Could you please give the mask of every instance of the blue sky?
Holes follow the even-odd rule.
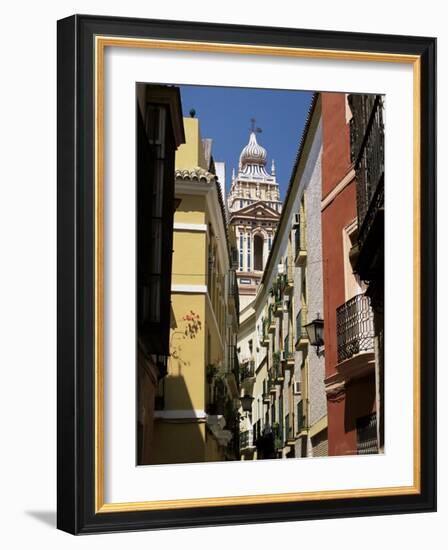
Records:
[[[256,118],[256,126],[261,128],[262,132],[257,135],[257,141],[267,149],[268,157],[267,168],[270,173],[271,159],[275,159],[277,179],[280,185],[280,194],[283,201],[287,189],[298,146],[312,97],[312,92],[200,86],[180,86],[183,112],[183,116],[189,116],[190,109],[194,108],[199,119],[202,138],[213,138],[212,153],[215,161],[224,161],[226,165],[226,189],[229,189],[232,167],[237,171],[240,152],[248,142],[252,118]]]

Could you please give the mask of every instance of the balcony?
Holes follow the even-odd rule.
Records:
[[[283,303],[285,303],[284,299],[285,295],[289,295],[293,289],[293,267],[290,259],[289,262],[287,257],[284,266],[284,273],[280,274],[277,279],[280,292],[280,298],[283,299]]]
[[[283,311],[283,303],[281,299],[279,299],[274,302],[274,307],[273,311],[275,316],[278,317],[279,317],[282,315]]]
[[[274,441],[274,448],[277,452],[283,448],[283,428],[281,424],[277,423],[273,425],[272,430]]]
[[[240,379],[241,383],[246,382],[244,381],[249,381],[255,377],[255,361],[252,359],[248,359],[250,360],[242,361],[240,369]]]
[[[363,293],[352,298],[337,309],[337,317],[338,371],[354,375],[356,371],[373,366],[374,362],[374,332],[373,313],[368,298]]]
[[[349,100],[351,104],[353,115],[350,125],[352,159],[355,165],[357,180],[357,197],[358,219],[360,230],[359,240],[361,245],[363,238],[363,230],[366,224],[373,198],[384,176],[384,134],[383,111],[383,101],[380,95],[357,95],[351,95]]]
[[[305,404],[303,400],[303,398],[297,405],[297,433],[298,437],[302,436],[302,435],[306,434],[307,427],[305,426],[307,425],[305,413]]]
[[[269,333],[268,335],[269,329],[269,320],[267,319],[263,319],[262,324],[262,331],[261,338],[260,342],[261,346],[268,347],[269,345]]]
[[[285,444],[289,446],[293,446],[295,441],[293,425],[290,422],[290,416],[288,413],[285,417]]]
[[[270,394],[275,394],[276,392],[276,385],[275,383],[273,374],[271,373],[267,381],[267,389]]]
[[[295,255],[294,262],[297,267],[303,267],[306,263],[307,256],[306,245],[306,228],[304,216],[300,216],[300,222],[295,225],[295,237],[294,241],[295,247]]]
[[[239,362],[238,357],[236,346],[232,345],[228,345],[227,363],[227,367],[224,372],[226,378],[230,389],[232,394],[235,398],[239,396],[240,370]]]
[[[206,414],[210,416],[222,416],[225,414],[226,404],[225,400],[221,398],[218,398],[211,402],[206,405]]]
[[[273,355],[273,362],[271,371],[272,373],[272,377],[275,384],[281,384],[284,380],[283,372],[281,366],[281,356],[280,352],[274,352]]]
[[[285,282],[285,291],[289,292],[293,290],[294,286],[294,264],[292,256],[288,256],[287,259],[286,265]]]
[[[278,317],[282,314],[283,310],[283,294],[280,288],[280,286],[277,282],[277,289],[274,295],[274,305],[273,309],[274,315]]]
[[[354,94],[349,96],[350,105],[353,115],[350,125],[351,141],[351,153],[356,173],[357,191],[358,225],[359,229],[355,269],[362,279],[371,282],[377,280],[381,289],[383,276],[384,254],[384,141],[383,98],[379,95],[362,95]]]
[[[271,304],[268,309],[268,331],[270,332],[274,332],[276,327],[276,323],[274,315],[274,304]]]
[[[276,279],[275,279],[269,292],[270,292],[272,307],[273,314],[276,316],[280,316],[283,311],[283,297],[284,293],[283,276],[282,274],[278,274]]]
[[[282,354],[282,364],[283,362],[285,368],[294,368],[295,361],[295,357],[293,349],[290,341],[289,334],[285,337],[284,342],[284,346]]]
[[[303,350],[309,343],[309,339],[308,334],[305,328],[304,328],[307,323],[307,309],[305,305],[303,305],[296,317],[296,339],[295,346],[296,350]]]

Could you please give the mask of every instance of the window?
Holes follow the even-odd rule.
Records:
[[[301,249],[301,244],[300,225],[300,216],[299,218],[299,222],[295,227],[295,256],[297,256]]]
[[[248,272],[251,271],[251,237],[252,236],[248,235],[247,240],[247,270]]]
[[[263,250],[264,240],[262,235],[258,234],[254,236],[254,271],[263,271]]]

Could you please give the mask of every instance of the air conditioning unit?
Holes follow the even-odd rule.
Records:
[[[294,381],[293,390],[294,394],[296,395],[300,395],[301,393],[301,383],[298,381]]]
[[[280,359],[281,361],[285,361],[286,359],[285,351],[281,351],[280,354]]]
[[[278,265],[278,274],[283,274],[284,272],[284,265],[285,264],[281,263],[279,264]]]
[[[294,216],[294,221],[293,226],[296,227],[300,225],[300,215],[299,213],[295,213]]]

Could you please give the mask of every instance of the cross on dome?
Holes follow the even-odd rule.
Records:
[[[261,133],[262,131],[263,130],[259,127],[256,127],[255,122],[256,124],[256,120],[255,118],[251,118],[250,121],[251,121],[251,125],[250,132],[253,133]]]

